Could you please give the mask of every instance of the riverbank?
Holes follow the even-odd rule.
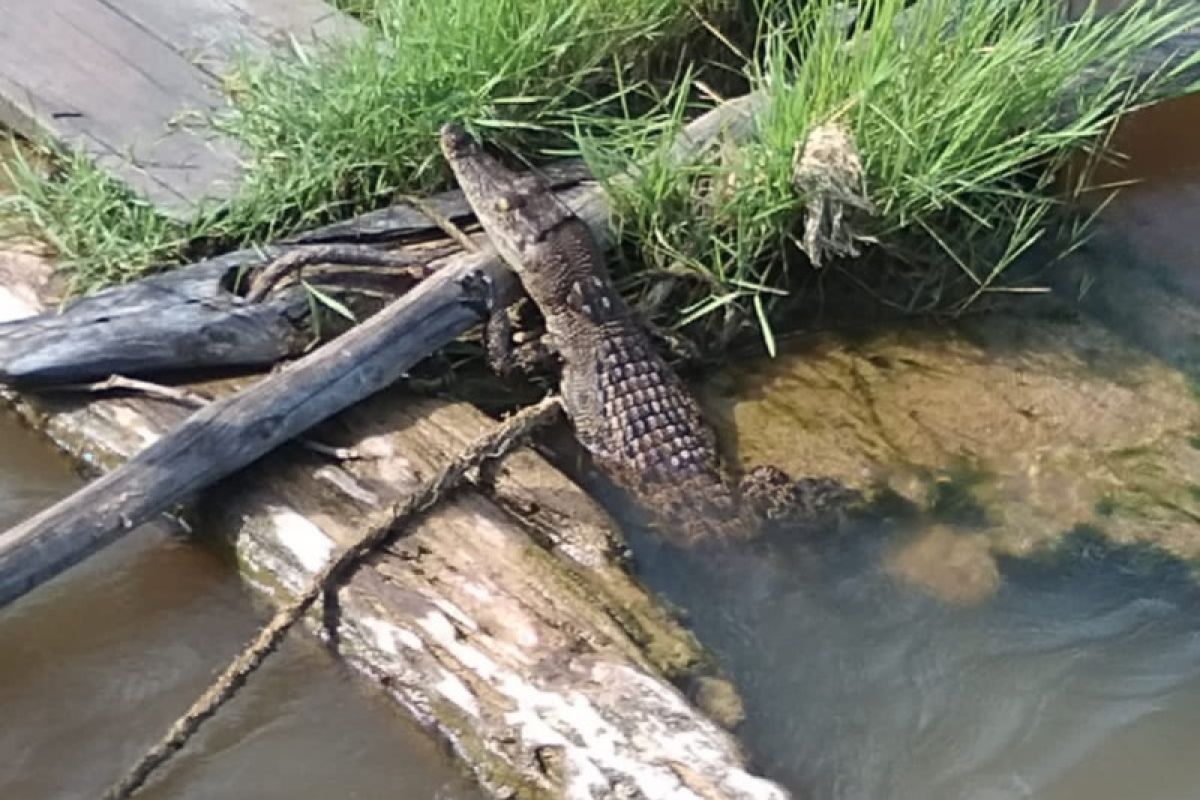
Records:
[[[1122,108],[1186,88],[1173,69],[1191,74],[1185,61],[1140,63],[1137,58],[1196,23],[1195,9],[1142,2],[1115,16],[1068,23],[1059,2],[972,5],[926,0],[910,11],[898,0],[873,1],[852,28],[838,3],[825,0],[754,6],[751,19],[729,19],[728,3],[697,8],[665,0],[629,0],[601,8],[574,0],[532,6],[461,0],[420,14],[401,2],[353,3],[370,29],[367,38],[323,52],[244,67],[230,78],[232,113],[220,124],[242,137],[254,156],[243,196],[180,227],[138,204],[81,161],[64,162],[50,173],[18,164],[15,174],[23,197],[12,209],[34,221],[58,247],[76,290],[282,234],[386,203],[398,193],[427,192],[446,183],[433,134],[446,119],[461,119],[534,163],[575,153],[584,155],[601,178],[640,164],[639,180],[611,188],[616,221],[634,257],[621,285],[641,309],[665,327],[691,326],[703,339],[726,344],[756,329],[769,350],[775,329],[787,330],[818,264],[848,272],[864,304],[883,302],[910,312],[954,309],[989,292],[1018,255],[1055,225],[1058,175],[1072,153],[1098,144]],[[721,93],[759,92],[764,98],[753,133],[737,147],[708,150],[685,168],[665,156],[682,122],[714,107],[713,73],[727,75]],[[721,69],[707,64],[714,45],[725,50]],[[665,70],[657,61],[682,50],[684,59]],[[619,53],[625,71],[614,75],[606,65]],[[945,37],[946,46],[908,46]],[[846,261],[860,249],[872,258]]]

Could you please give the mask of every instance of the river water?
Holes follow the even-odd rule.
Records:
[[[241,583],[234,568],[219,552],[160,527],[149,526],[0,613],[0,798],[7,800],[67,800],[96,797],[184,711],[270,613]],[[139,797],[179,800],[311,800],[392,798],[474,800],[480,795],[437,746],[363,680],[337,664],[310,636],[294,635]],[[10,526],[79,486],[80,480],[47,442],[0,412],[0,529]]]

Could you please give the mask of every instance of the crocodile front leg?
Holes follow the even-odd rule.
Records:
[[[484,341],[486,356],[489,366],[496,374],[506,378],[518,374],[528,375],[549,372],[556,372],[561,363],[558,351],[554,347],[552,335],[545,331],[518,339],[526,331],[514,332],[510,312],[516,304],[512,303],[505,307],[494,309],[485,322]]]

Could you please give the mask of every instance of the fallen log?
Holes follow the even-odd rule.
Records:
[[[305,352],[310,336],[302,323],[309,311],[304,292],[297,289],[276,293],[259,302],[250,302],[235,290],[238,276],[307,247],[333,245],[380,246],[379,254],[392,253],[401,245],[416,245],[405,252],[420,264],[446,254],[446,248],[428,248],[421,240],[438,231],[437,223],[412,204],[403,203],[293,236],[270,246],[240,250],[112,288],[74,302],[61,311],[50,311],[24,319],[0,322],[0,383],[16,386],[39,386],[97,381],[114,374],[150,377],[226,368],[265,368]],[[457,190],[432,196],[420,204],[456,223],[470,218],[471,210]],[[580,162],[563,162],[544,169],[555,188],[565,191],[581,182],[587,174]],[[374,281],[379,291],[398,294],[396,281]],[[341,273],[334,269],[329,277],[335,281]]]
[[[196,412],[170,434],[143,450],[123,466],[0,536],[0,604],[6,604],[197,491],[246,466],[312,426],[395,382],[413,364],[454,339],[479,319],[488,302],[485,283],[502,288],[514,279],[492,256],[469,254],[456,257],[413,291],[354,329],[250,388]]]
[[[289,631],[317,601],[352,574],[362,560],[371,555],[390,538],[401,533],[399,529],[445,498],[467,480],[470,470],[484,470],[488,461],[502,458],[522,443],[537,427],[551,423],[562,410],[558,396],[548,396],[538,403],[523,409],[453,457],[443,469],[423,482],[403,503],[392,505],[369,521],[357,539],[331,557],[298,596],[280,609],[188,710],[171,725],[166,734],[105,793],[104,800],[123,800],[134,795],[147,781],[152,773],[161,767],[192,738],[202,725],[229,701],[277,647]]]
[[[388,695],[448,742],[489,792],[511,798],[602,798],[621,792],[644,797],[786,799],[779,786],[748,773],[735,739],[704,717],[665,679],[702,673],[708,660],[696,642],[621,566],[622,542],[607,515],[586,495],[531,450],[521,449],[504,459],[492,473],[489,492],[464,491],[432,510],[397,542],[372,558],[305,620],[341,657],[379,683]],[[392,387],[319,427],[313,435],[357,450],[366,458],[334,464],[305,451],[284,449],[197,497],[185,512],[192,529],[231,540],[242,572],[271,602],[284,606],[340,550],[359,536],[359,522],[404,499],[453,454],[493,424],[469,405],[417,398]],[[76,394],[6,395],[23,414],[78,457],[109,470],[177,428],[189,411],[168,399],[106,397],[85,402]],[[215,397],[240,388],[242,380],[198,387]]]
[[[238,269],[264,256],[246,250],[110,289],[74,303],[61,312],[50,311],[34,317],[0,323],[0,383],[17,386],[85,382],[115,374],[146,375],[165,370],[185,371],[226,364],[253,367],[268,366],[304,347],[303,335],[291,319],[303,312],[303,299],[293,294],[255,305],[238,302],[223,286]]]

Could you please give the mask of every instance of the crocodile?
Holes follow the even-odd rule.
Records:
[[[561,362],[560,391],[564,408],[578,440],[600,471],[650,514],[659,532],[687,546],[702,540],[744,539],[757,535],[767,521],[816,517],[841,505],[854,494],[832,479],[814,478],[793,481],[776,467],[762,466],[737,479],[721,462],[714,430],[707,423],[695,398],[654,346],[643,327],[615,287],[602,252],[586,223],[575,215],[535,173],[517,173],[503,164],[460,126],[448,123],[439,132],[442,151],[481,227],[544,318],[548,344]],[[502,307],[492,309],[493,316],[506,313]]]

